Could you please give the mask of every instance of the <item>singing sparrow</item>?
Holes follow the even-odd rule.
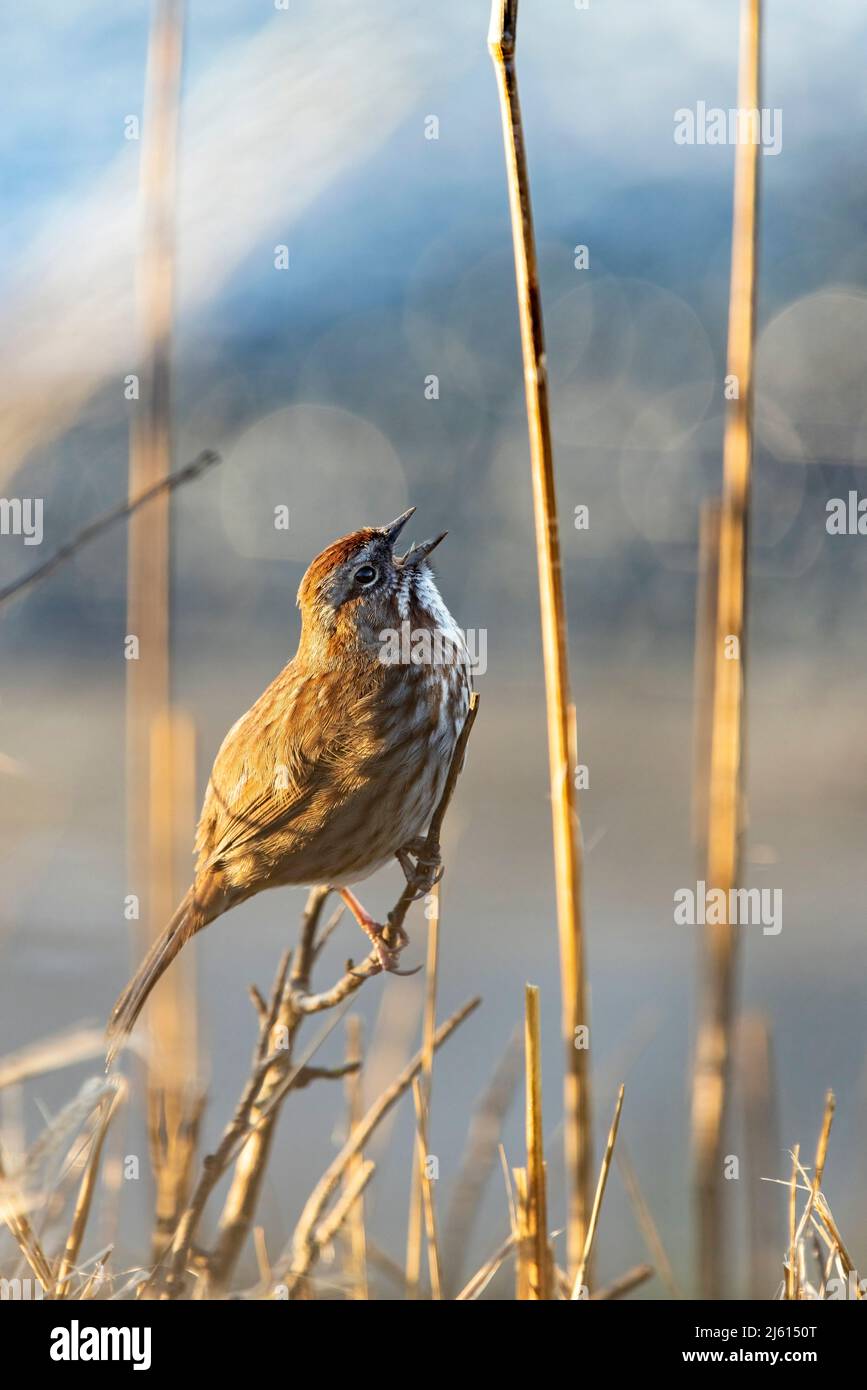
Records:
[[[469,706],[471,687],[469,659],[463,638],[438,592],[427,558],[446,533],[397,556],[395,540],[415,510],[411,508],[386,527],[361,529],[334,542],[310,564],[297,594],[303,625],[296,655],[226,735],[213,766],[196,834],[197,861],[192,886],[115,1005],[108,1025],[109,1061],[133,1026],[151,990],[187,940],[226,911],[263,890],[283,885],[328,884],[336,889],[377,948],[382,969],[394,969],[397,956],[382,939],[383,928],[361,905],[349,887],[397,856],[407,876],[424,874],[414,862],[424,829],[438,801]]]

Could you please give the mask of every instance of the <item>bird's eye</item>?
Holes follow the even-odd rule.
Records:
[[[378,576],[376,568],[371,565],[367,564],[361,566],[355,573],[354,578],[356,583],[363,588],[367,588],[374,584]]]

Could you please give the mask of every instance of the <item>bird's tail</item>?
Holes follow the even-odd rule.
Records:
[[[106,1028],[107,1043],[106,1066],[110,1066],[118,1050],[134,1026],[146,1001],[157,982],[188,940],[205,923],[195,906],[192,886],[185,895],[165,929],[153,944],[136,972],[116,1002]]]

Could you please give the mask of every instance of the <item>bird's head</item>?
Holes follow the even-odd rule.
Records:
[[[367,648],[378,648],[384,630],[398,630],[405,620],[436,621],[441,603],[427,558],[445,536],[445,532],[398,555],[395,550],[396,540],[416,509],[412,507],[388,524],[377,528],[363,528],[330,544],[310,565],[299,587],[298,603],[302,613],[303,640],[332,639]]]

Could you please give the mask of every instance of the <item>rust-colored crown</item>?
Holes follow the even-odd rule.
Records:
[[[298,593],[298,606],[303,609],[315,601],[317,592],[322,582],[335,569],[346,562],[352,554],[378,534],[374,528],[366,527],[340,538],[333,542],[312,561],[301,582]]]

